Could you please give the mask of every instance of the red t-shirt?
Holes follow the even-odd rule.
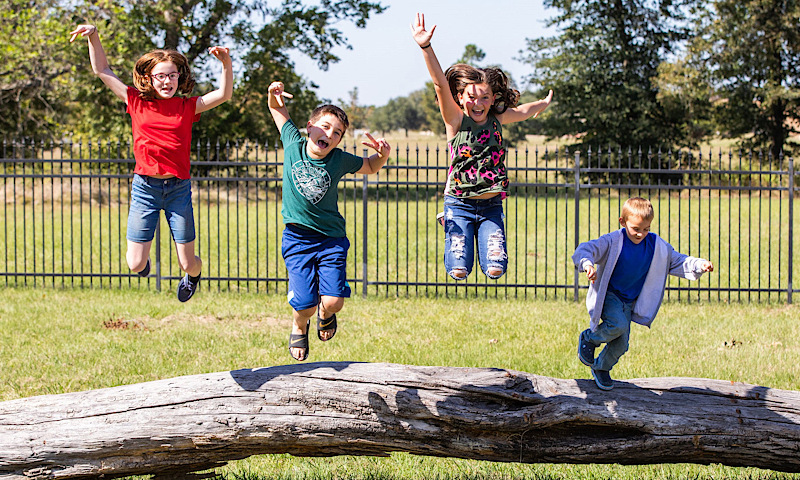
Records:
[[[192,124],[200,119],[200,114],[195,114],[197,97],[186,98],[174,97],[168,99],[144,100],[139,97],[139,91],[128,86],[127,95],[128,102],[127,113],[131,115],[134,147],[134,157],[136,161],[134,172],[141,175],[173,175],[181,179],[190,179],[190,156]]]

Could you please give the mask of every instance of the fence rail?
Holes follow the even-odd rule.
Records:
[[[702,152],[619,149],[575,151],[542,148],[510,149],[507,159],[511,193],[504,203],[509,261],[507,273],[498,280],[487,279],[476,265],[468,280],[456,283],[443,269],[443,231],[435,219],[442,202],[441,193],[448,165],[444,146],[407,146],[395,149],[386,167],[375,176],[346,176],[339,187],[340,206],[352,246],[348,259],[348,280],[361,295],[545,298],[578,299],[585,286],[568,258],[577,244],[617,228],[620,205],[631,195],[650,197],[656,211],[652,229],[680,251],[712,260],[717,269],[696,283],[671,277],[667,286],[667,298],[716,301],[771,301],[791,303],[798,286],[794,273],[795,175],[792,158],[774,158],[750,151]],[[123,288],[175,288],[181,276],[166,223],[160,221],[153,247],[154,272],[145,280],[127,270],[125,233],[133,163],[130,144],[123,142],[60,142],[3,141],[0,153],[2,200],[0,243],[0,282],[6,285]],[[286,292],[287,279],[280,252],[282,151],[257,142],[198,142],[193,148],[192,179],[197,233],[196,248],[203,261],[204,289]],[[345,149],[360,154],[353,144]]]

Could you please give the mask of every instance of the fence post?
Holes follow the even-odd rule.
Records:
[[[788,187],[789,203],[788,208],[789,212],[788,233],[788,265],[789,263],[788,273],[787,304],[792,304],[793,282],[793,224],[794,218],[793,214],[794,184],[793,157],[789,157],[788,164],[788,172],[789,178]]]
[[[368,177],[365,173],[362,177],[362,258],[362,295],[365,299],[367,296],[367,291],[368,283],[367,279],[368,271],[367,257],[368,249],[368,217]],[[367,156],[366,150],[364,151],[365,157]]]
[[[580,182],[580,151],[576,151],[575,154],[574,177],[574,248],[577,248],[579,236],[579,222]],[[578,303],[579,297],[579,273],[577,267],[574,270],[574,302]]]
[[[155,238],[156,242],[155,251],[155,258],[156,256],[155,265],[156,287],[156,291],[161,291],[161,260],[160,237],[160,226],[161,222],[160,217],[156,227]]]

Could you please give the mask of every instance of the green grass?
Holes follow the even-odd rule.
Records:
[[[192,374],[292,363],[286,346],[291,313],[284,296],[202,290],[188,303],[178,303],[172,291],[159,292],[133,289],[61,289],[5,288],[0,306],[0,364],[5,372],[0,387],[0,400],[100,388]],[[362,361],[430,365],[498,367],[561,378],[589,378],[588,370],[575,359],[577,334],[587,326],[587,315],[582,302],[500,299],[487,300],[379,298],[372,296],[366,299],[358,297],[347,300],[336,339],[326,345],[312,339],[309,361]],[[793,305],[666,302],[651,330],[634,325],[630,349],[613,372],[617,379],[670,376],[703,377],[745,382],[774,388],[800,390],[800,325],[797,321],[800,307]],[[261,456],[235,462],[217,471],[227,479],[421,479],[463,480],[491,479],[798,479],[798,475],[786,475],[755,469],[684,465],[627,466],[609,465],[519,465],[394,454],[387,458],[337,457],[330,459],[297,458],[286,455]]]
[[[470,276],[469,288],[459,287],[447,276],[442,265],[443,231],[434,219],[442,204],[438,198],[416,200],[414,191],[408,192],[411,203],[405,203],[406,192],[381,192],[379,198],[371,197],[367,205],[367,277],[370,282],[440,283],[440,286],[388,285],[369,286],[369,293],[387,295],[476,296],[571,298],[575,272],[570,257],[574,250],[577,223],[578,241],[585,241],[618,228],[617,220],[623,198],[606,194],[581,197],[576,218],[574,199],[563,193],[559,195],[533,189],[510,195],[505,205],[509,268],[499,283],[548,285],[552,287],[495,289],[479,271]],[[690,296],[708,300],[785,301],[789,268],[795,264],[788,257],[788,201],[784,198],[761,196],[743,197],[693,192],[691,197],[652,194],[657,213],[652,228],[681,252],[710,259],[716,266],[715,272],[694,283],[670,277],[669,287],[775,289],[770,294],[731,291],[694,293]],[[0,207],[0,272],[42,272],[38,278],[0,277],[1,284],[60,286],[102,286],[127,288],[132,285],[154,286],[154,281],[131,276],[124,259],[127,210],[114,205],[31,204]],[[196,196],[197,248],[204,263],[203,273],[206,279],[225,277],[286,279],[286,273],[279,250],[281,230],[280,203],[271,198],[246,202],[201,189]],[[343,190],[340,209],[346,218],[351,247],[347,274],[361,294],[363,273],[364,215],[359,192],[354,200],[351,189]],[[210,282],[209,287],[218,290],[282,292],[286,284],[227,280]],[[162,276],[181,277],[166,221],[161,222]],[[97,273],[112,275],[101,279],[57,277],[60,272]],[[793,288],[800,289],[800,274],[794,272]],[[794,224],[800,224],[800,209],[794,209]]]

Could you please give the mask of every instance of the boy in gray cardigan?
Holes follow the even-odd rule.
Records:
[[[599,389],[610,390],[614,386],[609,372],[628,349],[631,321],[650,327],[662,301],[668,274],[694,280],[698,279],[703,273],[713,271],[713,264],[709,261],[676,252],[673,247],[654,233],[648,231],[655,214],[652,205],[646,198],[630,198],[623,204],[620,220],[621,229],[604,235],[597,239],[582,243],[576,249],[572,259],[575,265],[591,281],[586,303],[590,318],[590,328],[580,333],[578,353],[579,361],[592,368],[592,375]],[[595,349],[605,342],[605,347],[595,360]]]

